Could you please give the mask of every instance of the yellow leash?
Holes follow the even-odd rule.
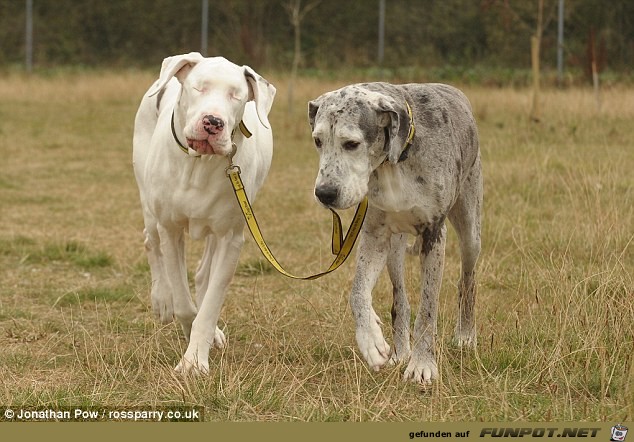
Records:
[[[305,280],[314,280],[332,272],[342,265],[351,253],[364,221],[368,206],[368,201],[366,196],[358,206],[345,238],[343,237],[341,220],[338,214],[331,209],[333,219],[332,242],[331,251],[335,257],[328,269],[317,274],[303,277],[295,276],[284,269],[274,256],[265,241],[259,227],[240,177],[241,170],[239,166],[233,164],[233,158],[237,149],[236,143],[232,143],[233,150],[229,157],[229,165],[225,171],[229,179],[250,232],[263,255],[276,270],[289,278]],[[409,102],[405,101],[407,112],[410,119],[410,126],[404,148],[404,153],[412,142],[415,135],[414,120]],[[174,113],[172,113],[171,126],[172,133],[177,143],[183,152],[188,153],[188,149],[179,142],[174,126]],[[247,139],[252,135],[241,120],[238,128]],[[235,128],[231,135],[232,141],[236,131]]]
[[[342,265],[350,254],[361,229],[367,211],[368,203],[367,196],[358,206],[345,238],[342,237],[342,225],[339,215],[331,209],[333,220],[332,243],[332,253],[336,256],[328,269],[320,273],[303,277],[295,276],[284,269],[274,256],[265,241],[261,232],[244,188],[240,175],[240,167],[233,164],[232,159],[236,149],[235,143],[234,149],[230,157],[230,164],[226,169],[226,173],[230,180],[235,194],[250,232],[263,255],[276,270],[289,278],[305,280],[314,280],[332,272]]]

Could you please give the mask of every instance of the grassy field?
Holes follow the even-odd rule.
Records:
[[[230,343],[224,351],[211,352],[209,376],[180,379],[172,370],[187,346],[177,325],[160,326],[153,320],[149,297],[150,278],[142,243],[142,219],[131,164],[131,134],[136,105],[156,74],[143,72],[77,73],[45,77],[2,76],[0,84],[0,405],[154,406],[191,404],[204,406],[206,420],[361,421],[549,421],[554,420],[625,421],[634,419],[634,89],[614,87],[603,91],[599,110],[590,89],[544,91],[542,123],[528,122],[529,90],[465,87],[479,122],[485,179],[485,204],[477,308],[479,348],[471,353],[451,347],[459,269],[456,237],[450,228],[439,321],[440,380],[428,389],[401,381],[403,366],[370,373],[357,351],[348,299],[354,267],[352,261],[333,274],[314,282],[295,282],[274,273],[248,238],[220,320]],[[279,260],[292,271],[303,275],[323,269],[329,264],[329,214],[313,201],[312,190],[317,164],[305,113],[307,101],[346,82],[302,79],[296,84],[292,116],[287,111],[287,77],[268,75],[279,91],[271,116],[276,143],[272,170],[254,206],[264,233]],[[373,298],[389,342],[391,293],[387,275],[382,275]],[[416,258],[408,257],[407,274],[413,313],[420,284]],[[189,243],[189,268],[194,269],[201,244]]]

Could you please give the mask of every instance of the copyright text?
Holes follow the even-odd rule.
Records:
[[[119,408],[66,407],[62,408],[44,407],[33,408],[23,407],[2,407],[0,413],[0,421],[10,422],[61,421],[130,421],[153,422],[198,422],[203,421],[204,411],[202,407],[181,407],[147,408],[140,407],[130,408]]]

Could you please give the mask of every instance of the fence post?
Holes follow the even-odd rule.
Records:
[[[379,13],[378,36],[378,64],[380,68],[383,66],[384,56],[385,17],[385,0],[379,0]]]
[[[557,80],[559,87],[563,87],[563,59],[564,37],[564,0],[559,0],[558,11],[558,30],[557,53]]]
[[[32,73],[33,65],[33,0],[26,0],[26,13],[25,36],[25,64],[27,73]]]
[[[207,56],[208,46],[208,25],[209,21],[208,16],[209,18],[208,9],[208,0],[202,0],[202,9],[201,32],[201,54],[205,57]]]

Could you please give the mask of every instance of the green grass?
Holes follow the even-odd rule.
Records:
[[[131,287],[127,286],[110,288],[104,287],[84,288],[77,292],[68,293],[57,299],[54,305],[58,307],[77,305],[88,302],[105,302],[107,303],[120,301],[129,302],[136,300],[136,298]]]
[[[258,258],[239,263],[239,265],[236,271],[236,275],[247,277],[254,277],[270,273],[275,272],[275,270],[268,262],[265,258]]]
[[[21,263],[43,264],[55,262],[66,262],[87,270],[108,267],[113,264],[113,260],[106,252],[100,251],[91,251],[83,244],[73,241],[58,243],[45,243],[39,247],[36,240],[22,236],[18,236],[14,238],[0,238],[0,254],[11,256],[18,259]]]
[[[451,346],[460,258],[455,233],[449,228],[440,310],[438,345],[440,379],[430,388],[402,382],[402,365],[371,373],[357,351],[348,300],[354,266],[351,261],[330,276],[310,282],[288,280],[270,269],[249,236],[219,322],[228,338],[228,348],[210,354],[210,375],[197,378],[175,376],[173,369],[187,346],[178,324],[160,325],[152,317],[149,295],[151,280],[144,254],[141,211],[131,165],[131,133],[137,102],[156,74],[139,72],[99,73],[70,72],[50,77],[8,75],[0,79],[0,262],[0,404],[69,406],[203,405],[207,420],[328,421],[576,421],[628,421],[634,417],[634,231],[634,149],[634,89],[615,86],[602,90],[602,108],[597,110],[591,89],[544,90],[542,123],[528,122],[529,90],[465,86],[479,123],[485,179],[483,249],[479,264],[477,310],[479,342],[477,352],[462,351]],[[286,77],[268,74],[279,93],[271,115],[276,145],[271,172],[254,206],[266,240],[280,262],[293,273],[312,274],[329,266],[330,216],[313,201],[312,188],[318,164],[304,113],[306,101],[346,83],[345,78],[301,78],[295,86],[294,115],[287,114]],[[375,288],[374,304],[390,341],[391,288],[385,274]],[[416,259],[407,259],[406,276],[413,312],[417,308],[420,279]],[[203,244],[188,245],[189,276],[193,274]]]

